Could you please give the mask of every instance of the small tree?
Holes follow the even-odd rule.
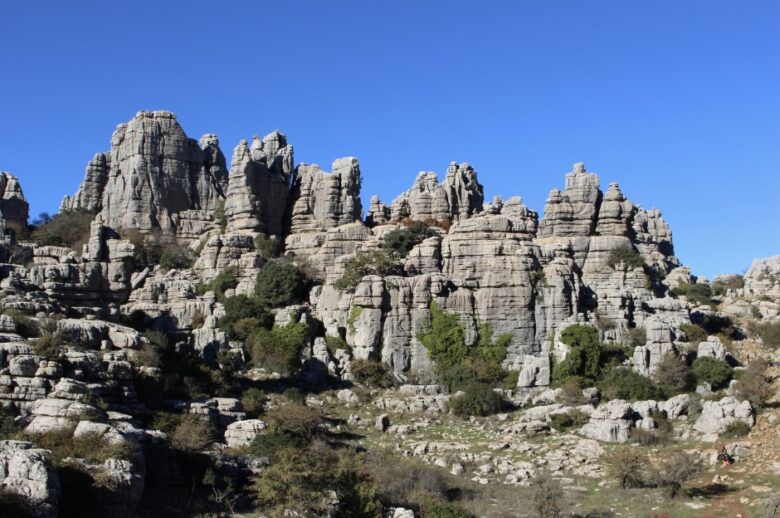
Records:
[[[712,357],[706,356],[697,358],[692,365],[693,372],[698,383],[709,383],[713,389],[719,389],[725,387],[732,377],[733,369],[725,362]]]
[[[530,495],[531,505],[535,513],[534,516],[541,518],[557,518],[561,517],[568,507],[566,500],[566,495],[560,482],[554,478],[548,470],[544,469],[538,471],[536,475],[530,480]]]
[[[440,369],[447,369],[457,364],[465,359],[468,353],[465,343],[465,335],[463,326],[456,315],[441,310],[436,302],[432,301],[430,305],[430,324],[416,335],[418,339],[428,351],[431,358]]]
[[[646,472],[646,468],[648,460],[644,455],[635,449],[627,446],[621,446],[608,453],[605,458],[605,462],[609,473],[616,479],[621,488],[625,489],[642,487],[646,482],[647,477]]]
[[[666,459],[660,467],[655,472],[653,476],[656,485],[665,489],[667,496],[674,497],[678,495],[684,483],[698,476],[703,469],[701,461],[694,455],[683,452],[678,452]]]
[[[413,248],[427,238],[436,234],[425,223],[417,221],[411,227],[394,230],[385,235],[383,244],[383,248],[391,251],[401,257],[406,257]]]
[[[662,392],[668,397],[687,391],[695,387],[696,378],[683,358],[673,353],[667,353],[661,360],[656,367],[653,379]]]
[[[463,394],[456,395],[450,399],[450,407],[454,415],[463,417],[474,416],[485,416],[494,414],[499,412],[503,405],[503,398],[498,394],[488,385],[480,383],[472,383],[464,388]]]
[[[760,408],[764,407],[771,396],[772,390],[767,374],[768,363],[764,359],[758,358],[750,362],[745,370],[741,372],[737,389],[737,397],[743,400],[749,401],[754,408]]]
[[[610,250],[607,260],[607,265],[614,268],[622,264],[625,269],[631,269],[645,266],[644,259],[634,247],[630,245],[624,245]]]
[[[193,452],[202,451],[214,441],[215,433],[213,426],[207,420],[200,416],[196,415],[184,415],[173,432],[171,439],[173,445],[178,449]]]
[[[380,249],[362,252],[358,252],[352,257],[346,260],[344,264],[344,272],[340,278],[333,284],[338,290],[350,290],[355,288],[359,283],[362,278],[368,275],[379,275],[384,276],[391,275],[402,274],[403,270],[398,260],[396,255],[385,249]]]
[[[561,334],[561,341],[571,348],[563,361],[554,365],[553,374],[553,380],[554,384],[560,384],[570,377],[578,377],[589,383],[593,383],[601,377],[601,346],[597,329],[590,326],[574,325],[565,329]]]
[[[304,299],[307,290],[306,278],[299,268],[290,262],[280,261],[270,261],[264,265],[258,273],[255,291],[255,297],[262,306],[269,307],[279,307],[298,302]]]

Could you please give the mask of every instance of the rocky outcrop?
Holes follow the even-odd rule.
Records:
[[[263,421],[258,419],[247,419],[249,420],[237,421],[227,426],[224,436],[226,445],[231,448],[239,448],[249,446],[260,433],[267,428],[267,424]]]
[[[228,176],[224,157],[219,149],[217,137],[206,134],[199,142],[188,138],[172,113],[162,111],[138,112],[130,122],[118,126],[111,139],[111,151],[105,156],[97,155],[89,164],[85,178],[75,196],[63,200],[63,208],[74,209],[101,210],[105,224],[114,229],[136,229],[146,234],[156,230],[188,240],[197,239],[208,225],[214,210],[224,199]]]
[[[290,230],[292,234],[315,231],[320,231],[360,221],[362,210],[360,198],[361,176],[358,160],[352,156],[333,161],[332,173],[325,172],[316,165],[300,164],[296,169],[292,185]]]
[[[448,168],[444,182],[440,184],[436,172],[423,172],[419,173],[413,186],[405,193],[395,199],[389,209],[389,218],[397,220],[408,218],[419,221],[456,221],[467,218],[482,210],[483,198],[483,186],[479,184],[475,170],[468,163],[458,164],[453,161]],[[372,199],[370,215],[371,223],[380,224],[387,220],[388,210],[377,200]]]
[[[228,232],[247,231],[255,231],[278,236],[283,234],[293,166],[293,148],[287,144],[286,137],[276,130],[261,140],[255,136],[250,147],[244,139],[235,148],[232,159],[224,210],[227,221]]]
[[[45,518],[55,518],[57,514],[60,492],[59,480],[51,462],[47,457],[48,451],[33,447],[32,443],[21,441],[0,441],[0,487],[5,491],[22,497],[23,505],[30,515]]]
[[[729,425],[735,422],[739,421],[744,423],[751,427],[755,424],[755,416],[751,404],[747,401],[740,402],[735,397],[728,396],[716,401],[703,401],[701,414],[695,422],[694,427],[697,431],[706,434],[718,434],[724,432]]]
[[[27,227],[27,223],[29,215],[29,205],[22,191],[21,185],[18,178],[7,172],[0,172],[0,207],[1,219],[5,220],[5,226],[7,230],[12,230],[18,234],[26,232]]]

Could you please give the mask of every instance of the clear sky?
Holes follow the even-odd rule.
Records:
[[[174,110],[189,136],[217,132],[228,160],[239,139],[281,128],[295,148],[296,162],[318,163],[328,170],[333,159],[353,154],[362,161],[364,203],[375,193],[388,202],[411,185],[418,170],[444,172],[450,161],[469,161],[477,170],[487,198],[520,194],[530,207],[541,212],[549,189],[563,186],[564,174],[579,160],[601,176],[603,189],[616,180],[631,200],[645,207],[659,207],[672,228],[678,257],[701,275],[744,271],[753,258],[780,253],[780,2],[774,1],[434,1],[406,0],[258,1],[38,1],[4,2],[0,24],[0,169],[19,175],[33,214],[57,211],[62,195],[74,192],[93,153],[107,150],[113,129],[142,109]]]

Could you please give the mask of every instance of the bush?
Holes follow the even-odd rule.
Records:
[[[472,518],[473,515],[454,503],[441,499],[429,499],[420,506],[420,510],[421,518]]]
[[[673,297],[685,296],[689,302],[700,305],[708,305],[712,306],[714,303],[712,299],[712,289],[708,284],[700,283],[692,284],[680,281],[677,286],[671,290],[670,295]]]
[[[336,353],[334,352],[339,349],[350,350],[350,347],[345,339],[340,336],[331,335],[326,335],[324,338],[328,349],[332,355]]]
[[[310,407],[300,403],[288,403],[270,409],[266,412],[265,417],[271,430],[277,432],[284,433],[311,440],[318,432],[323,421],[323,417],[322,413],[318,408]]]
[[[254,242],[255,248],[261,257],[268,259],[277,258],[281,254],[283,246],[280,239],[272,238],[274,237],[269,238],[265,234],[261,234],[254,238]]]
[[[280,261],[269,261],[261,268],[257,275],[255,291],[255,297],[258,303],[262,306],[271,308],[289,305],[303,300],[307,293],[306,279],[303,273],[292,263]]]
[[[500,365],[506,357],[507,349],[513,338],[513,333],[502,334],[493,341],[493,332],[490,324],[485,323],[479,326],[479,339],[473,351],[475,357],[495,365]]]
[[[494,414],[500,412],[503,405],[503,398],[498,394],[488,385],[481,383],[472,383],[465,387],[462,394],[453,396],[450,400],[450,408],[454,414],[461,417],[476,416],[485,416]]]
[[[553,415],[550,419],[550,427],[560,431],[564,431],[573,428],[578,428],[589,422],[589,416],[580,411],[575,409],[567,412]]]
[[[12,318],[14,322],[16,332],[23,337],[28,338],[36,337],[40,336],[40,328],[38,322],[26,315],[22,311],[15,309],[5,309],[2,313]]]
[[[163,247],[159,260],[159,265],[163,272],[175,269],[184,269],[191,268],[196,258],[191,250],[186,247],[173,243]]]
[[[71,345],[60,332],[42,336],[32,342],[32,346],[34,354],[48,360],[54,360],[58,358],[63,348]]]
[[[344,272],[340,278],[333,284],[338,290],[349,290],[353,289],[358,285],[362,278],[368,275],[379,275],[383,276],[403,274],[403,270],[396,256],[392,253],[385,249],[374,250],[357,252],[354,256],[348,259],[344,263]]]
[[[688,342],[695,345],[702,341],[704,341],[707,339],[708,335],[707,331],[700,326],[693,324],[682,324],[680,328],[686,335],[688,339]]]
[[[427,504],[444,500],[454,491],[450,483],[452,477],[444,470],[438,467],[426,464],[418,459],[399,457],[391,453],[378,453],[369,458],[371,469],[379,483],[380,491],[380,498],[387,507],[395,506],[410,507],[423,507]]]
[[[587,398],[582,394],[583,384],[583,379],[576,377],[570,377],[559,386],[560,392],[556,399],[557,402],[568,406],[575,406],[588,403]]]
[[[652,475],[652,481],[654,486],[664,488],[668,497],[673,497],[678,495],[684,483],[698,476],[701,472],[703,468],[699,459],[693,455],[683,452],[677,452],[665,460],[661,465]]]
[[[716,390],[725,387],[732,378],[733,370],[726,362],[712,357],[699,357],[692,363],[692,369],[696,379],[697,384],[708,383]]]
[[[613,268],[617,268],[617,266],[622,264],[625,269],[632,269],[642,267],[645,265],[644,260],[637,250],[630,245],[624,245],[610,250],[607,260],[607,265]]]
[[[283,327],[275,326],[269,330],[262,328],[255,331],[246,339],[246,346],[254,365],[258,367],[263,367],[282,374],[291,374],[299,367],[301,354],[305,345],[308,332],[307,325],[300,323],[291,323]]]
[[[627,446],[620,446],[608,453],[604,458],[608,471],[617,481],[621,488],[626,489],[643,487],[647,479],[646,469],[648,460],[645,456],[634,448]]]
[[[530,482],[530,504],[535,513],[534,516],[541,518],[557,518],[561,517],[567,508],[566,495],[561,484],[557,479],[553,478],[551,473],[547,469],[539,471]]]
[[[253,387],[248,389],[242,394],[241,403],[244,410],[250,417],[257,417],[262,411],[265,405],[266,395],[264,391],[257,388]]]
[[[768,363],[763,359],[757,358],[749,363],[741,375],[737,387],[737,398],[749,401],[754,408],[759,409],[764,407],[771,396],[772,392],[770,381],[767,374]]]
[[[215,439],[215,431],[212,425],[204,418],[200,416],[191,414],[189,415],[184,415],[174,429],[171,438],[172,445],[176,448],[183,451],[196,452],[201,451],[208,447]]]
[[[780,347],[780,322],[775,322],[773,323],[761,324],[754,327],[757,333],[765,345],[773,349]]]
[[[608,371],[601,381],[598,384],[602,397],[608,400],[617,399],[623,399],[631,401],[655,399],[659,399],[662,395],[660,390],[653,384],[651,380],[627,367],[615,367]]]
[[[89,241],[91,223],[94,218],[95,213],[81,209],[76,210],[62,211],[31,232],[30,239],[39,246],[64,246],[79,251]]]
[[[74,427],[40,433],[26,434],[25,439],[30,441],[37,447],[50,450],[50,457],[54,465],[59,467],[65,463],[67,458],[74,458],[83,459],[89,462],[101,463],[109,459],[131,459],[134,455],[134,451],[124,443],[120,444],[110,443],[97,433],[91,433],[83,434],[78,437],[73,437]]]
[[[630,328],[628,331],[628,345],[632,347],[643,346],[646,344],[647,339],[646,330],[643,328]]]
[[[401,257],[406,257],[413,248],[427,238],[436,234],[425,223],[416,221],[412,226],[391,231],[385,235],[382,247]]]
[[[553,370],[553,385],[559,385],[571,377],[580,377],[587,383],[594,383],[601,376],[601,358],[602,350],[597,329],[590,326],[574,325],[565,329],[561,334],[561,341],[571,348],[564,360],[555,364]]]
[[[459,363],[465,359],[468,353],[465,343],[465,335],[463,327],[457,315],[442,311],[436,302],[432,301],[430,305],[430,324],[417,334],[417,338],[423,345],[438,368],[447,369]]]
[[[738,438],[746,436],[750,433],[751,429],[750,425],[742,421],[733,421],[727,425],[726,429],[719,436],[724,439],[731,439]]]
[[[394,382],[393,378],[382,363],[377,361],[355,359],[350,362],[350,372],[354,381],[362,385],[377,388],[389,388],[393,386]]]
[[[5,413],[0,415],[0,440],[8,440],[13,439],[16,434],[22,430],[22,426],[17,422],[14,416]]]
[[[305,449],[309,443],[309,440],[303,437],[280,431],[271,430],[271,431],[257,435],[250,446],[250,451],[253,456],[270,458],[278,451],[286,448]]]
[[[282,448],[274,453],[264,471],[252,479],[252,489],[260,506],[272,516],[287,516],[290,510],[297,516],[321,516],[330,515],[348,517],[377,517],[381,515],[381,505],[379,501],[377,485],[370,473],[348,452],[337,453],[323,444],[315,444],[307,448]],[[337,498],[331,497],[334,492]]]
[[[661,360],[656,367],[653,377],[654,382],[667,398],[696,388],[696,378],[694,374],[688,366],[685,359],[673,353],[667,353]]]
[[[203,295],[209,291],[213,291],[215,294],[218,301],[223,302],[225,299],[225,293],[227,290],[234,289],[238,285],[238,281],[235,267],[229,267],[220,273],[213,279],[207,283],[202,283],[197,286],[196,289],[198,295]]]
[[[448,368],[439,371],[439,383],[447,388],[450,392],[454,392],[463,389],[470,383],[475,382],[493,386],[501,385],[508,377],[510,373],[501,368],[499,364],[489,362],[479,357],[468,357],[459,363]]]
[[[229,338],[237,340],[246,340],[248,336],[262,328],[266,328],[271,326],[273,322],[273,316],[265,310],[261,304],[255,299],[242,295],[237,295],[224,299],[224,306],[225,315],[220,319],[219,326],[227,333]]]

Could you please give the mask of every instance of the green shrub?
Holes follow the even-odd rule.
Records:
[[[457,492],[457,488],[452,485],[454,478],[441,468],[427,464],[415,458],[404,458],[388,452],[382,452],[373,454],[369,459],[370,468],[379,483],[381,500],[388,507],[394,506],[424,508],[426,504],[436,501],[445,501],[453,493]]]
[[[276,326],[269,330],[262,328],[255,331],[246,339],[246,347],[250,354],[253,364],[258,367],[263,367],[282,374],[291,374],[299,367],[301,354],[306,342],[308,330],[305,324],[299,323],[291,323],[284,327]]]
[[[299,403],[286,403],[270,409],[266,412],[265,417],[271,431],[283,433],[311,440],[318,434],[323,421],[323,415],[320,409]]]
[[[307,287],[306,278],[299,268],[290,262],[278,261],[268,261],[260,270],[257,275],[255,291],[255,297],[259,304],[265,307],[279,307],[289,305],[303,300],[307,293]]]
[[[32,346],[34,354],[43,358],[50,360],[54,360],[58,358],[63,348],[67,347],[71,345],[61,333],[54,333],[41,336],[32,342]]]
[[[159,263],[160,268],[164,271],[175,269],[184,269],[191,268],[196,258],[191,250],[187,247],[178,245],[174,243],[164,248],[160,256]]]
[[[28,338],[36,337],[40,336],[40,328],[37,321],[24,314],[22,311],[15,309],[4,309],[2,313],[12,318],[14,322],[16,332],[23,337]]]
[[[339,349],[350,350],[350,347],[345,339],[340,336],[327,335],[323,338],[325,338],[326,345],[331,354],[335,354],[335,351]]]
[[[474,356],[492,364],[500,365],[506,357],[507,349],[513,338],[513,333],[502,334],[493,340],[493,332],[490,324],[485,323],[479,326],[479,339],[472,352]]]
[[[283,248],[281,240],[271,237],[269,237],[264,234],[259,234],[254,240],[255,249],[257,250],[260,256],[266,259],[271,259],[279,257]]]
[[[643,267],[645,264],[644,260],[637,250],[630,245],[624,245],[610,250],[607,260],[607,265],[614,268],[621,264],[627,269]]]
[[[131,459],[134,455],[134,451],[126,443],[117,444],[110,443],[97,433],[89,433],[83,434],[78,437],[73,437],[74,427],[55,430],[42,433],[26,434],[25,439],[30,441],[37,447],[50,450],[50,458],[55,466],[62,466],[68,457],[84,459],[90,462],[101,463],[108,459]]]
[[[696,377],[683,358],[673,353],[666,353],[657,366],[652,379],[667,398],[685,392],[695,389],[696,381]]]
[[[560,392],[556,398],[556,402],[569,406],[575,406],[588,403],[588,401],[582,392],[584,385],[584,380],[577,377],[570,377],[559,386]]]
[[[388,388],[393,386],[394,382],[393,378],[382,363],[377,361],[355,359],[350,362],[350,372],[354,381],[362,385],[377,388]]]
[[[82,246],[88,242],[90,235],[90,227],[95,213],[81,209],[60,212],[40,226],[34,229],[29,238],[39,246],[63,246],[71,248],[77,251],[81,251]]]
[[[175,427],[171,436],[172,445],[176,448],[183,451],[196,452],[201,451],[208,447],[215,439],[215,430],[208,420],[200,416],[191,414],[182,416],[178,423]]]
[[[385,235],[383,243],[384,248],[401,257],[406,257],[413,248],[427,238],[435,234],[425,223],[417,221],[410,227],[393,230]]]
[[[224,299],[224,308],[225,314],[220,320],[219,325],[228,335],[231,339],[242,340],[246,340],[249,335],[261,328],[266,328],[272,326],[273,318],[255,298],[251,298],[244,295],[238,295]]]
[[[498,394],[488,385],[481,383],[471,383],[463,389],[463,393],[458,395],[453,396],[450,400],[450,408],[454,414],[461,417],[476,416],[485,416],[494,414],[500,412],[503,405],[503,398]]]
[[[701,473],[703,469],[701,461],[695,455],[682,452],[677,452],[665,460],[651,475],[652,485],[663,488],[668,497],[674,497],[678,495],[684,483],[696,477]]]
[[[509,372],[501,368],[499,364],[489,362],[479,357],[467,357],[462,361],[446,369],[440,369],[438,373],[439,383],[447,388],[451,393],[463,389],[472,382],[482,383],[487,385],[494,386],[502,385],[509,375]]]
[[[753,407],[757,409],[763,408],[771,397],[772,391],[770,380],[767,374],[768,364],[765,359],[757,358],[750,362],[744,371],[741,371],[737,388],[737,397],[742,400],[746,400],[750,402]]]
[[[4,413],[0,415],[0,440],[8,440],[13,439],[16,434],[22,430],[22,426],[17,422],[14,416]]]
[[[578,410],[574,409],[567,412],[553,415],[550,419],[550,426],[555,429],[561,431],[573,428],[578,428],[589,422],[589,416]]]
[[[368,275],[378,275],[385,276],[402,274],[403,270],[397,257],[392,253],[385,249],[374,250],[357,252],[354,256],[348,259],[344,263],[344,272],[340,278],[333,284],[338,290],[350,290],[355,288],[359,283],[362,278]]]
[[[651,380],[627,367],[616,367],[609,370],[597,385],[603,397],[608,400],[621,399],[631,401],[657,399],[662,396],[661,391],[653,384]]]
[[[253,456],[270,458],[278,451],[286,448],[301,449],[305,449],[310,441],[304,437],[280,431],[271,430],[267,432],[257,435],[250,446],[249,450]]]
[[[760,310],[757,306],[751,306],[750,309],[750,313],[753,318],[757,320],[759,320],[763,319],[763,315]]]
[[[168,336],[164,331],[153,329],[143,331],[142,335],[149,341],[151,345],[161,350],[164,350],[168,348],[170,344]]]
[[[263,410],[266,398],[266,394],[263,390],[253,387],[244,391],[241,397],[241,403],[244,410],[250,417],[257,417]]]
[[[729,276],[729,277],[716,280],[712,284],[712,290],[715,295],[721,296],[725,295],[730,290],[736,290],[744,287],[744,278],[741,276]]]
[[[457,315],[442,311],[436,302],[432,301],[430,305],[430,323],[416,335],[418,339],[428,351],[430,357],[439,369],[447,369],[463,361],[469,353],[465,343],[465,335],[463,326]]]
[[[203,295],[209,291],[213,291],[215,294],[218,301],[223,302],[225,299],[225,293],[227,290],[234,289],[238,284],[236,269],[233,267],[229,267],[220,273],[213,279],[207,283],[202,283],[197,286],[196,290],[199,295]]]
[[[707,331],[702,328],[702,327],[695,324],[682,324],[680,328],[686,335],[688,339],[688,342],[695,345],[702,341],[704,341],[707,339],[708,335]]]
[[[628,331],[628,344],[630,347],[645,346],[647,339],[646,330],[643,328],[630,328]]]
[[[343,451],[339,453],[327,446],[318,443],[306,448],[281,448],[271,456],[269,466],[260,474],[252,478],[251,488],[261,509],[271,516],[287,516],[290,510],[297,516],[311,516],[376,517],[381,516],[381,506],[378,496],[378,488],[374,479],[354,456],[351,452]],[[337,495],[337,508],[333,509],[333,492]]]
[[[731,439],[743,437],[747,436],[750,433],[751,429],[750,425],[742,421],[734,421],[729,423],[726,428],[719,436],[723,439]]]
[[[598,331],[595,327],[580,325],[574,325],[565,329],[561,334],[560,340],[571,348],[564,360],[555,364],[553,370],[553,385],[559,385],[571,377],[581,378],[587,383],[594,383],[601,376],[601,359],[602,349],[599,339]]]
[[[780,347],[780,322],[762,324],[757,326],[758,335],[760,336],[764,344],[765,345],[773,349]]]
[[[731,379],[733,374],[733,369],[725,362],[712,357],[699,357],[692,363],[692,369],[698,384],[705,383],[709,383],[715,391],[716,390],[725,387]]]
[[[645,455],[636,449],[629,446],[619,446],[607,454],[604,458],[604,462],[610,475],[614,477],[621,488],[626,489],[643,487],[646,483],[648,477],[647,472],[648,460]]]
[[[700,283],[692,284],[680,281],[677,286],[670,291],[672,297],[685,296],[689,302],[701,305],[713,305],[714,303],[712,299],[712,289],[708,284]]]

